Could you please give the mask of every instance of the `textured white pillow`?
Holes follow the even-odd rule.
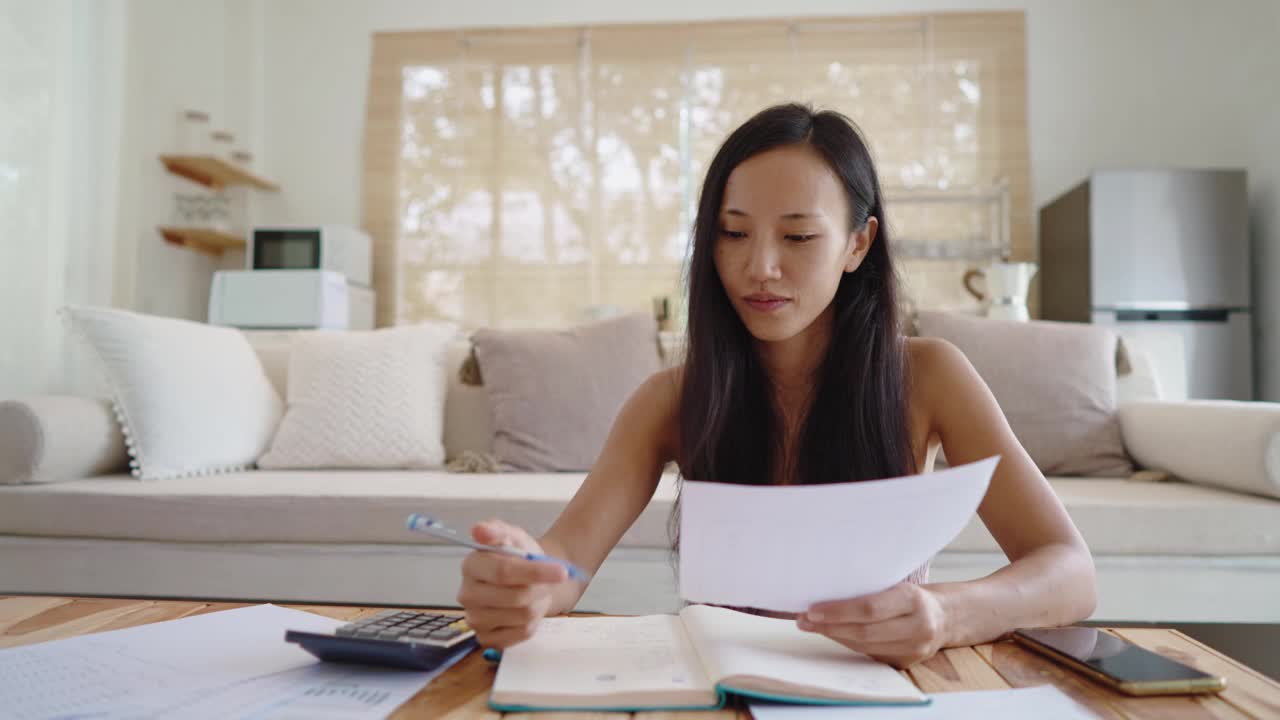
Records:
[[[84,340],[100,363],[110,387],[114,408],[125,436],[133,476],[143,479],[163,479],[248,469],[268,445],[282,414],[283,404],[242,332],[234,329],[107,308],[71,306],[59,311],[72,333]]]
[[[288,370],[288,409],[268,452],[259,459],[259,467],[274,469],[348,468],[438,468],[444,463],[443,420],[446,393],[445,350],[456,335],[456,327],[446,323],[426,323],[419,325],[367,331],[301,333],[293,337]]]

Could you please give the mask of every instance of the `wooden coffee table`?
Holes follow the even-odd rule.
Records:
[[[969,648],[948,649],[926,662],[902,672],[925,693],[1015,688],[1052,684],[1094,711],[1101,718],[1280,718],[1280,684],[1178,632],[1160,629],[1113,629],[1115,634],[1176,660],[1228,678],[1228,689],[1219,696],[1135,698],[1124,696],[1054,664],[1007,640]],[[28,596],[0,596],[0,649],[241,607],[246,603]],[[495,669],[475,652],[433,682],[390,716],[399,720],[414,718],[496,718],[500,715],[487,709],[486,699]],[[283,606],[342,620],[353,620],[387,608],[287,604]],[[713,712],[637,713],[635,717],[653,720],[750,718],[745,708],[739,707]],[[537,713],[535,720],[628,717],[628,713]]]

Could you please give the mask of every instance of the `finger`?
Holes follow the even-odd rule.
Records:
[[[474,525],[471,530],[473,539],[477,542],[489,545],[509,545],[516,546],[522,544],[524,532],[518,528],[498,519],[490,519]]]
[[[907,614],[916,608],[916,595],[919,591],[918,586],[903,582],[882,592],[846,600],[818,603],[810,607],[805,614],[806,619],[817,624],[830,623],[865,623],[885,620]]]
[[[467,608],[465,615],[468,625],[478,633],[489,633],[505,629],[525,627],[534,623],[541,619],[540,614],[531,607],[509,609],[487,608]]]
[[[536,626],[522,626],[514,628],[505,628],[481,634],[477,632],[477,640],[483,646],[498,649],[505,649],[531,638]]]
[[[525,586],[537,584],[554,584],[567,580],[567,570],[558,563],[528,560],[487,551],[476,551],[469,554],[463,561],[463,572],[466,576],[480,581],[502,586]]]
[[[497,585],[487,582],[475,581],[464,583],[457,596],[458,604],[466,608],[491,608],[508,609],[533,606],[534,596],[532,586],[515,586]]]
[[[874,652],[867,652],[863,653],[877,661],[889,665],[898,670],[905,670],[932,657],[932,653],[927,653],[922,651],[910,652],[895,651],[882,653]]]
[[[868,623],[822,623],[816,624],[801,620],[797,622],[800,629],[818,633],[845,642],[867,646],[911,642],[928,634],[922,628],[920,618],[914,615],[905,615],[887,620]]]

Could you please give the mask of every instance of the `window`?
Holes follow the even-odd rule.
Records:
[[[594,308],[648,309],[654,296],[679,297],[693,214],[705,166],[728,131],[767,104],[795,100],[842,111],[860,125],[877,158],[893,237],[909,292],[920,306],[953,307],[968,302],[959,278],[973,263],[999,256],[1034,259],[1030,230],[1024,23],[1020,11],[912,16],[379,34],[375,35],[365,145],[364,224],[374,237],[380,325],[443,317],[467,326],[558,326],[583,321]]]

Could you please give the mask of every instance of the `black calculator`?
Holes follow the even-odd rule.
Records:
[[[296,643],[323,661],[379,665],[418,670],[433,670],[451,663],[476,647],[475,633],[461,616],[424,612],[388,610],[339,627],[331,634],[288,630],[285,635],[285,641]]]

